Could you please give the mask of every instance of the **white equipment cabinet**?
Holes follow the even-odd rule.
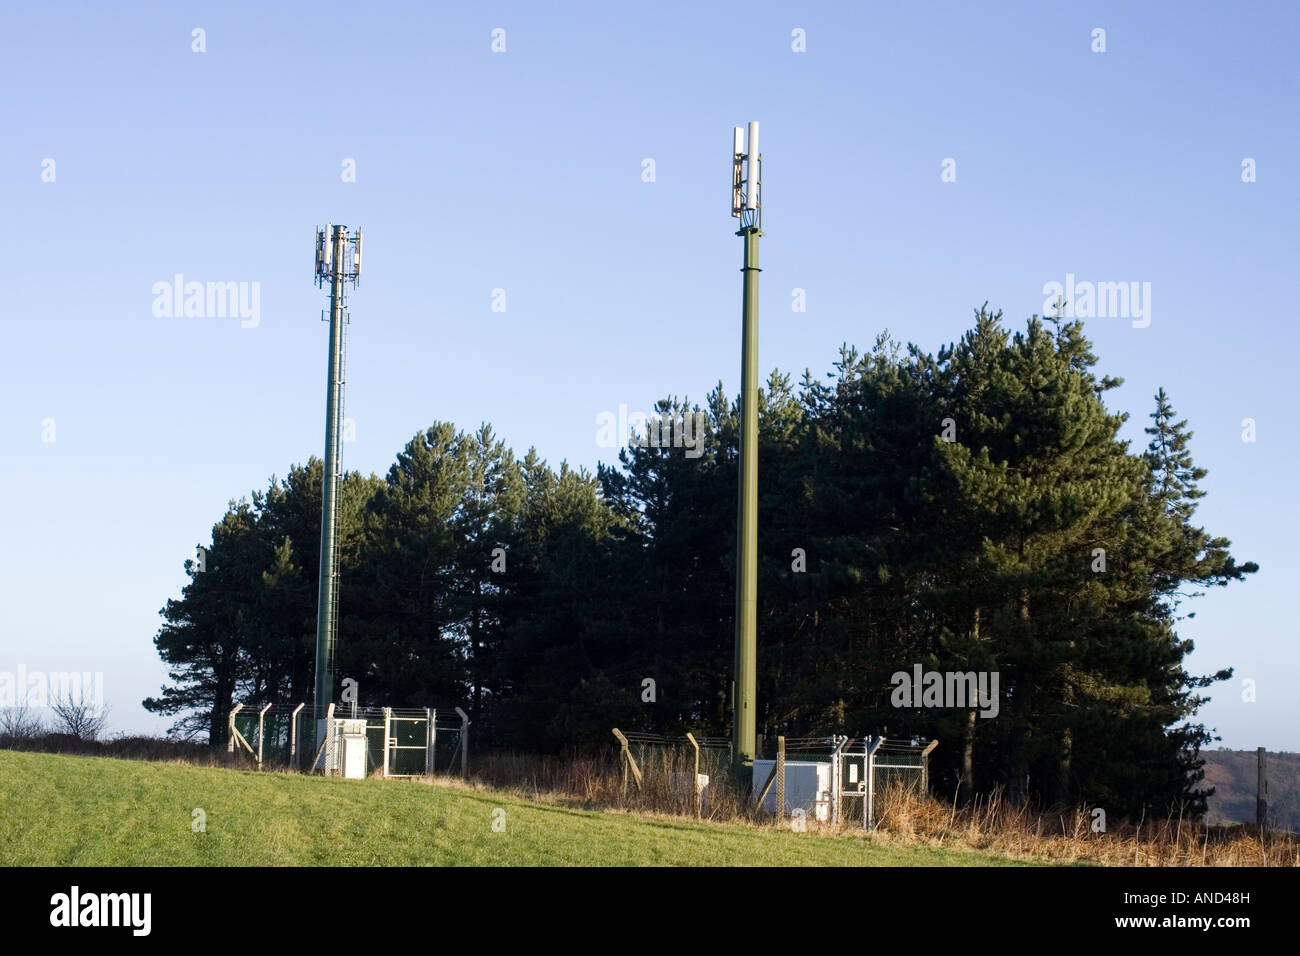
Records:
[[[830,817],[832,782],[831,763],[819,761],[796,761],[786,760],[785,765],[785,806],[782,810],[782,817],[788,816],[793,809],[801,809],[816,821],[829,821]],[[753,763],[753,788],[756,793],[768,778],[776,761],[769,759],[755,759]],[[774,784],[768,791],[762,807],[769,812],[776,813],[777,788]]]

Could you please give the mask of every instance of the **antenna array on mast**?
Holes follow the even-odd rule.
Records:
[[[358,287],[361,270],[362,232],[359,227],[354,236],[348,236],[346,227],[327,224],[324,228],[316,227],[315,268],[314,273],[318,286],[322,286],[328,281],[332,280],[337,272],[340,278]],[[335,234],[336,230],[342,233],[343,245],[339,263],[335,261]]]
[[[732,201],[732,216],[741,219],[741,228],[759,228],[761,224],[761,155],[758,151],[758,122],[749,122],[748,129],[738,126],[733,128]]]

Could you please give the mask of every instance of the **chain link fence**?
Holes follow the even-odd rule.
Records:
[[[701,815],[744,814],[755,806],[780,819],[874,828],[886,796],[896,793],[925,793],[928,786],[928,758],[938,741],[824,735],[771,739],[759,750],[768,754],[755,759],[752,779],[739,788],[731,770],[732,752],[730,739],[680,737],[612,730],[621,747],[621,805],[629,808]],[[696,795],[692,795],[690,781],[696,779]]]
[[[461,709],[441,710],[430,708],[330,707],[326,721],[326,737],[311,750],[315,737],[312,710],[303,703],[292,707],[281,705],[249,705],[241,702],[233,708],[228,720],[228,753],[239,755],[261,769],[323,770],[328,776],[342,773],[345,749],[341,741],[346,729],[361,729],[364,735],[364,749],[355,775],[405,778],[446,774],[465,775],[468,770],[469,721]]]

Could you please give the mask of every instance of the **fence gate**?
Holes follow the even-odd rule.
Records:
[[[435,724],[432,711],[425,709],[384,708],[384,765],[383,772],[385,777],[420,777],[429,774],[430,757],[434,744]]]
[[[874,799],[879,783],[876,777],[878,751],[884,743],[884,737],[861,737],[860,750],[849,750],[853,742],[846,736],[833,737],[832,764],[832,792],[837,795],[833,805],[833,821],[837,823],[845,818],[845,809],[854,819],[860,818],[865,829],[873,829],[875,820]]]

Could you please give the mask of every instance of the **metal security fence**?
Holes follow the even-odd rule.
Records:
[[[684,737],[634,732],[624,733],[615,728],[612,733],[621,746],[620,757],[622,777],[621,795],[624,805],[665,810],[688,811],[700,816],[711,810],[719,790],[727,785],[731,760],[731,743],[730,738],[696,737],[688,732]]]
[[[310,714],[302,703],[292,707],[280,705],[248,705],[240,702],[233,707],[228,719],[228,753],[244,753],[260,767],[287,767],[298,768],[311,762],[311,755],[303,752],[311,744]]]
[[[731,773],[732,753],[730,738],[696,738],[690,734],[680,737],[624,731],[611,731],[620,745],[621,793],[624,806],[700,814],[724,802],[736,801],[735,809],[757,806],[781,819],[824,822],[831,825],[852,824],[874,829],[884,795],[896,789],[924,794],[928,784],[928,761],[938,741],[828,735],[775,738],[775,749],[754,761],[752,785],[747,780],[743,792],[752,792],[748,801],[735,791]]]
[[[924,796],[928,789],[928,769],[929,755],[937,745],[937,741],[883,740],[876,753],[874,763],[874,777],[877,790],[882,793],[898,789],[917,796]]]
[[[310,710],[304,703],[291,707],[272,705],[252,706],[241,703],[234,706],[228,720],[228,752],[246,754],[260,769],[276,767],[323,771],[326,775],[379,776],[390,778],[424,777],[439,773],[468,775],[469,721],[463,709],[360,707],[341,708],[331,704],[325,720],[325,737],[314,754],[307,751],[314,736]],[[356,743],[348,750],[349,739]]]
[[[756,760],[754,781],[756,804],[779,818],[794,817],[837,825],[856,822],[867,829],[875,829],[882,797],[894,787],[924,794],[928,784],[928,758],[938,741],[908,740],[891,741],[879,736],[851,738],[840,734],[819,737],[777,738],[775,758]]]

